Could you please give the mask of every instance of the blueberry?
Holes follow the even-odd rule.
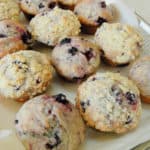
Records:
[[[21,64],[23,62],[16,60],[11,63],[15,64]]]
[[[29,70],[26,62],[22,62],[18,60],[16,60],[11,63],[15,64],[18,68],[18,69],[22,69],[25,73],[26,72]],[[27,65],[25,66],[23,68],[23,65]]]
[[[123,101],[123,97],[124,97],[122,89],[117,85],[113,85],[111,88],[111,90],[114,96],[115,96],[116,102],[117,102],[121,105]]]
[[[22,69],[22,67],[20,66],[17,67],[20,69]]]
[[[21,37],[23,42],[26,44],[31,44],[31,38],[32,40],[31,34],[27,31],[28,32],[24,32]]]
[[[127,99],[129,104],[132,105],[136,105],[137,103],[136,97],[135,94],[128,92],[125,94],[125,96]]]
[[[120,103],[119,104],[120,106],[123,102],[123,97],[121,96],[117,96],[116,98],[116,102]]]
[[[72,56],[76,55],[76,54],[78,51],[79,50],[75,47],[71,47],[73,48],[68,49],[68,51]]]
[[[83,80],[88,76],[84,75],[83,77],[74,77],[71,79],[75,82],[79,82]]]
[[[8,37],[4,34],[0,34],[0,38],[3,38]]]
[[[50,110],[48,110],[48,112],[50,115],[52,111]]]
[[[16,60],[11,63],[18,65],[23,65],[21,64],[26,65],[27,65],[27,62],[23,62],[19,60]]]
[[[137,43],[137,47],[141,48],[142,46],[138,41]]]
[[[96,77],[94,77],[93,76],[92,81],[95,81],[96,79]]]
[[[71,43],[71,39],[69,38],[65,38],[61,40],[60,44],[63,45],[64,44]]]
[[[47,148],[45,149],[51,149],[52,147],[52,146],[50,143],[46,143],[45,147]]]
[[[42,83],[40,82],[42,81],[38,78],[37,80],[36,78],[36,84]]]
[[[52,9],[56,6],[56,2],[51,2],[48,7],[51,9]]]
[[[69,101],[67,100],[65,95],[63,94],[59,94],[54,96],[53,96],[56,100],[58,102],[64,104],[64,105],[69,104]]]
[[[61,141],[60,136],[59,138],[57,131],[54,135],[54,137],[56,141],[56,146],[61,143]]]
[[[125,123],[126,124],[130,124],[132,121],[131,117],[129,116],[128,115],[127,120]]]
[[[91,105],[90,104],[90,100],[87,100],[87,106]]]
[[[106,8],[106,4],[105,1],[102,1],[101,3],[101,7],[104,8]]]
[[[7,29],[8,28],[12,27],[10,25],[6,25]]]
[[[85,106],[85,102],[80,102],[81,108],[82,106],[82,111],[85,112],[86,110]]]
[[[92,54],[93,49],[91,47],[90,50],[89,50],[83,54],[86,56],[86,57],[89,62],[90,60],[93,56],[93,52]]]
[[[89,100],[86,102],[81,101],[80,104],[82,108],[82,111],[85,113],[87,106],[91,105],[90,104],[90,101]]]
[[[101,51],[101,56],[104,57],[105,55],[105,53],[102,49]]]
[[[18,124],[20,122],[17,120],[15,120],[15,124]]]
[[[16,86],[15,89],[17,91],[21,90],[20,89],[20,86]]]
[[[111,91],[116,95],[114,96],[118,96],[122,94],[123,93],[120,87],[116,85],[114,85],[111,87]]]
[[[101,25],[105,22],[107,22],[107,20],[101,17],[100,16],[96,22],[99,24],[97,25]]]
[[[39,5],[39,8],[41,8],[45,7],[41,2]]]
[[[58,146],[61,142],[60,136],[59,138],[57,131],[54,135],[55,142],[53,143],[55,144],[46,143],[45,147],[47,148],[45,149],[50,149],[50,150]]]

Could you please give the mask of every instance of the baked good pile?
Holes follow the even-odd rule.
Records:
[[[18,137],[22,142],[27,150],[77,150],[79,146],[85,139],[86,126],[101,132],[123,134],[129,132],[137,128],[140,121],[142,108],[141,101],[150,103],[150,77],[149,73],[150,69],[150,56],[146,56],[140,57],[143,44],[143,39],[139,32],[135,28],[130,25],[115,22],[115,15],[111,6],[102,0],[18,0],[20,1],[0,0],[0,81],[0,93],[1,99],[18,101],[18,103],[24,103],[16,115],[15,122],[16,133]],[[75,90],[76,96],[74,100],[68,100],[68,96],[63,93],[47,94],[46,91],[51,88],[55,74],[59,75],[60,80],[73,84],[77,84],[78,88]],[[127,77],[119,73],[115,73],[108,70],[104,72],[101,69],[102,64],[113,68],[131,66]],[[47,54],[43,52],[39,52],[36,48],[38,44],[51,50],[51,54]],[[19,14],[26,16],[27,24],[23,23]],[[70,102],[74,101],[75,105]]]

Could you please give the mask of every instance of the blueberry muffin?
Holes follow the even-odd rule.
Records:
[[[57,4],[57,0],[20,0],[19,2],[21,10],[24,12],[26,13],[24,14],[32,15],[32,16],[36,15],[41,12],[53,9]]]
[[[94,44],[87,40],[77,37],[69,37],[61,40],[59,44],[56,46],[52,52],[52,58],[51,56],[52,62],[52,63],[56,69],[59,74],[65,78],[72,81],[79,81],[83,79],[96,71],[100,63],[100,54],[98,49]]]
[[[19,101],[24,101],[36,95],[45,91],[49,84],[52,78],[52,69],[49,58],[44,54],[38,53],[40,52],[31,51],[27,51],[23,50],[25,51],[21,51],[11,54],[10,54],[4,57],[0,60],[0,96],[7,99],[11,99]]]
[[[124,25],[119,23],[107,24],[109,23],[104,23],[97,31],[95,35],[95,39],[96,43],[100,46],[103,52],[103,56],[102,56],[106,62],[113,66],[129,64],[132,61],[136,59],[136,57],[138,57],[140,53],[143,41],[143,40],[140,34],[132,27],[128,25]]]
[[[5,19],[9,19],[17,21],[19,21],[20,11],[19,5],[18,4],[16,0],[0,0],[0,21]]]
[[[58,0],[59,5],[61,8],[73,10],[75,6],[80,0]]]
[[[77,109],[67,100],[66,96],[62,94],[58,94],[58,95],[51,96],[47,95],[43,95],[36,97],[25,103],[16,115],[15,124],[16,131],[18,136],[25,146],[27,150],[77,150],[77,149],[79,145],[84,139],[84,131],[85,129],[84,124],[80,115]]]
[[[10,53],[12,53],[20,50],[25,49],[32,43],[32,39],[30,34],[24,26],[19,23],[16,22],[11,20],[2,20],[4,21],[0,21],[0,58],[1,58],[6,55]]]
[[[98,27],[102,25],[102,23],[107,22],[109,22],[113,20],[113,14],[111,9],[110,6],[107,6],[105,1],[99,0],[81,0],[76,6],[74,10],[75,13],[78,17],[82,25],[82,29],[84,33],[87,33],[91,34],[95,33],[95,32],[97,28]]]
[[[138,125],[140,117],[141,111],[141,105],[139,92],[136,86],[131,81],[117,73],[111,73],[107,72],[109,73],[98,73],[92,76],[85,82],[80,85],[78,89],[76,100],[77,106],[80,110],[80,112],[88,126],[92,127],[100,131],[106,132],[123,133],[133,129]]]
[[[141,58],[134,63],[131,68],[129,74],[130,79],[132,79],[137,86],[139,88],[140,92],[142,98],[141,99],[145,102],[150,103],[150,81],[149,83],[150,79],[150,56],[143,56],[145,57]]]
[[[32,36],[33,34],[34,39],[42,43],[46,44],[50,46],[55,46],[63,37],[70,36],[75,36],[79,34],[80,30],[80,24],[77,18],[74,14],[74,13],[69,10],[64,10],[57,7],[50,11],[43,12],[37,15],[31,20],[30,25],[30,29]]]

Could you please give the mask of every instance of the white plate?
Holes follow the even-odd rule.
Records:
[[[148,139],[150,139],[150,126],[149,128],[150,121],[147,119],[150,118],[150,114],[149,112],[150,106],[145,105],[143,113],[141,122],[138,128],[135,130],[131,132],[124,135],[109,134],[99,132],[91,129],[87,129],[86,138],[85,142],[80,146],[79,150],[119,150],[124,149],[122,150],[127,150],[136,145],[139,143],[143,142]],[[17,111],[18,111],[22,104],[17,102],[11,101],[0,101],[0,150],[24,150],[24,148],[20,142],[15,135],[14,124],[14,118]],[[53,83],[51,87],[49,88],[48,93],[52,94],[61,93],[65,93],[69,99],[71,99],[74,104],[75,93],[77,88],[77,84],[68,83],[64,81],[55,75]],[[126,23],[132,25],[136,27],[138,27],[138,22],[132,11],[120,0],[106,0],[110,3],[114,3],[113,4],[116,8],[119,15],[118,22]],[[115,72],[120,71],[122,74],[127,75],[127,71],[129,67],[119,68],[113,68],[106,66],[102,64],[100,67],[99,71],[111,71]],[[50,52],[49,48],[45,47],[42,47],[42,53],[43,52],[48,53]],[[41,49],[41,47],[38,46],[37,49]]]

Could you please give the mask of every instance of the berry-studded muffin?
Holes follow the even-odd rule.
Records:
[[[2,20],[4,21],[0,21],[0,58],[10,53],[12,53],[20,50],[25,49],[32,43],[32,39],[30,34],[24,26],[19,23],[16,22],[12,20]]]
[[[111,10],[110,6],[107,6],[106,2],[101,0],[81,0],[76,6],[74,10],[75,13],[78,17],[82,25],[82,31],[85,33],[94,34],[97,28],[97,27],[101,26],[104,22],[109,22],[113,20],[113,16],[112,9]]]
[[[100,131],[106,132],[123,133],[124,133],[133,129],[138,125],[140,117],[141,111],[141,105],[140,96],[139,92],[137,88],[133,83],[133,82],[124,77],[119,74],[115,73],[98,73],[88,78],[88,80],[80,85],[78,89],[76,100],[77,106],[80,110],[80,112],[88,126],[92,127]]]
[[[115,66],[120,65],[124,65],[128,64],[134,60],[139,56],[143,42],[143,39],[139,33],[132,27],[131,26],[118,23],[108,24],[109,23],[104,23],[97,31],[95,35],[95,40],[98,45],[99,45],[103,52],[102,58],[103,57],[105,61],[111,65]]]
[[[141,98],[144,102],[150,103],[150,56],[145,56],[141,58],[134,63],[131,68],[129,74],[130,79],[132,79],[135,83],[139,89],[140,90]]]
[[[20,10],[19,6],[17,2],[17,0],[0,0],[0,20],[9,19],[17,21],[19,21],[20,15]]]
[[[57,4],[57,0],[19,0],[19,3],[22,11],[29,15],[33,15],[32,16],[36,15],[41,12],[50,10],[54,8]]]
[[[61,40],[59,44],[56,46],[52,52],[52,63],[56,69],[59,74],[65,78],[72,81],[79,81],[83,79],[96,71],[99,66],[100,62],[100,53],[97,47],[91,42],[87,40],[83,39],[79,37],[69,37]]]
[[[41,13],[37,15],[31,20],[30,24],[30,28],[31,34],[32,34],[34,39],[42,43],[46,44],[50,46],[55,46],[63,37],[70,36],[75,36],[79,34],[80,30],[80,23],[74,13],[69,10],[64,10],[57,7],[54,8],[54,9],[50,11],[46,11]]]
[[[58,95],[51,96],[47,95],[43,95],[36,97],[25,103],[19,111],[16,116],[15,123],[16,131],[18,136],[25,146],[27,150],[77,150],[79,145],[83,142],[84,138],[84,133],[85,127],[82,119],[77,109],[67,100],[66,96],[62,94],[58,94]]]
[[[64,9],[68,9],[73,10],[75,6],[80,0],[58,0],[59,6]]]
[[[7,99],[11,99],[19,101],[24,101],[29,99],[36,95],[45,91],[51,81],[52,77],[52,69],[49,58],[44,54],[38,52],[32,51],[27,51],[23,50],[12,54],[10,54],[4,57],[0,60],[0,96],[3,97]]]

